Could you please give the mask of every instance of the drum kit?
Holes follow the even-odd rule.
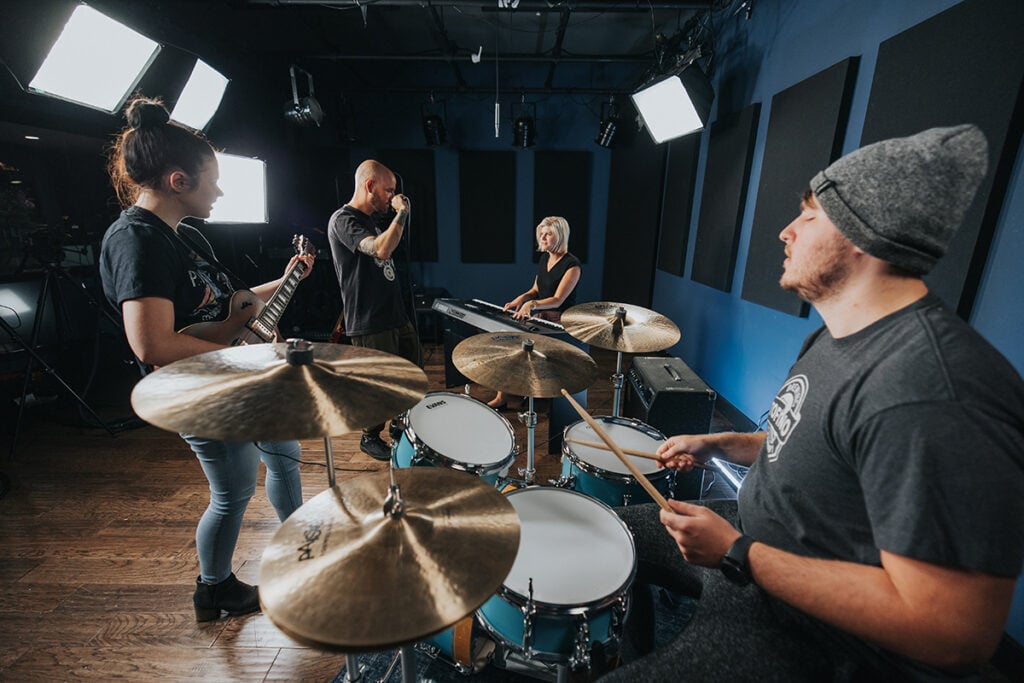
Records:
[[[596,303],[569,308],[562,320],[568,332],[582,341],[617,352],[615,415],[594,420],[569,395],[592,384],[597,367],[588,354],[568,343],[543,336],[509,331],[475,335],[456,346],[452,361],[465,376],[485,386],[528,397],[528,474],[533,473],[534,398],[566,397],[580,413],[582,421],[566,428],[562,486],[508,486],[507,472],[516,455],[512,428],[501,415],[465,394],[430,392],[424,371],[400,357],[371,349],[296,340],[223,349],[174,362],[141,379],[132,393],[132,406],[141,418],[160,428],[218,439],[252,441],[324,438],[329,487],[302,505],[278,529],[262,556],[259,579],[262,610],[281,631],[300,643],[346,653],[346,682],[363,679],[357,654],[397,649],[385,679],[400,660],[403,683],[416,680],[415,651],[428,652],[468,674],[492,662],[536,678],[567,681],[570,671],[604,667],[618,646],[636,566],[632,536],[610,507],[648,496],[662,504],[671,487],[649,457],[665,437],[644,424],[618,416],[622,354],[665,349],[679,339],[678,328],[650,311],[621,304]],[[394,442],[389,470],[336,481],[331,439],[377,423],[401,413],[402,438]]]

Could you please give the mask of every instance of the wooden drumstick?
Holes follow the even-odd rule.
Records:
[[[594,431],[601,439],[616,455],[629,470],[637,481],[647,492],[656,503],[665,511],[674,512],[661,494],[647,478],[610,438],[591,416],[578,403],[563,387],[560,392],[570,403],[580,416]]]
[[[637,457],[656,460],[660,460],[658,454],[626,448],[621,448],[623,453]],[[565,439],[566,442],[604,450],[611,450],[608,446],[602,443],[575,439]],[[693,467],[714,472],[715,468],[707,464],[695,462]]]

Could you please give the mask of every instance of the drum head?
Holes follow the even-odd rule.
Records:
[[[595,417],[601,428],[615,444],[622,448],[654,453],[666,439],[663,435],[645,425],[621,418],[607,417]],[[567,442],[565,446],[574,457],[606,472],[624,475],[632,474],[613,451]],[[566,439],[604,443],[587,422],[579,421],[568,427],[565,433]],[[655,460],[627,455],[638,470],[646,475],[656,474],[660,471]]]
[[[532,578],[534,601],[552,605],[579,606],[593,604],[620,593],[632,579],[635,569],[635,550],[632,538],[624,524],[612,510],[602,503],[577,492],[553,487],[531,487],[513,491],[506,495],[518,514],[521,525],[520,544],[515,561],[503,585],[525,599],[529,594],[529,585]]]
[[[434,392],[426,394],[408,413],[408,425],[418,440],[435,452],[460,463],[477,466],[498,464],[507,459],[514,449],[514,438],[512,428],[506,419],[480,401],[466,395],[447,392]]]

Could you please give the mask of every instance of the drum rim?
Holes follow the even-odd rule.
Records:
[[[584,460],[571,451],[572,444],[568,442],[569,432],[572,428],[585,422],[581,419],[563,427],[562,454],[581,470],[588,474],[607,480],[619,482],[625,484],[632,484],[636,482],[636,478],[630,474],[608,471]],[[653,427],[634,418],[618,416],[595,416],[593,420],[609,422],[626,426],[639,427],[639,431],[643,432],[652,437],[660,437],[662,441],[667,441],[667,436]],[[659,480],[666,477],[670,474],[670,469],[660,468],[653,472],[644,474],[648,480]]]
[[[487,412],[493,414],[504,427],[509,437],[510,451],[498,461],[485,463],[472,463],[456,460],[437,451],[423,440],[418,437],[410,418],[414,406],[398,416],[404,426],[403,433],[407,437],[416,457],[424,458],[437,465],[480,476],[485,475],[498,474],[509,466],[515,459],[517,454],[515,434],[510,422],[503,416],[488,408]],[[433,391],[427,393],[417,402],[417,406],[426,401],[428,397],[444,395],[451,396],[461,400],[469,400],[486,408],[486,404],[462,393],[446,391]]]
[[[625,581],[608,595],[587,603],[553,603],[534,599],[533,603],[538,612],[559,616],[563,615],[574,616],[591,610],[602,609],[611,605],[628,592],[635,578],[637,570],[637,557],[635,541],[627,525],[605,502],[577,491],[551,486],[529,486],[504,494],[508,497],[524,492],[544,490],[557,491],[577,496],[603,507],[623,530],[632,552],[632,566]],[[504,580],[494,594],[503,599],[514,607],[523,608],[529,602],[529,598],[506,586]]]

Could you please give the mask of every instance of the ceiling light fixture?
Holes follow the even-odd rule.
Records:
[[[197,59],[190,76],[175,105],[171,115],[172,120],[198,131],[203,131],[209,123],[219,106],[228,83],[228,79],[201,60]]]
[[[526,102],[524,94],[519,105],[517,114],[517,108],[514,104],[512,109],[513,121],[513,146],[521,149],[525,149],[534,145],[536,140],[535,104]]]
[[[290,68],[290,75],[293,98],[292,102],[286,102],[284,113],[286,120],[294,124],[305,127],[320,126],[325,114],[314,96],[313,78],[310,73],[292,64]],[[300,98],[298,93],[295,70],[301,71],[307,76],[308,86],[308,96]]]
[[[139,81],[160,50],[159,44],[85,5],[80,5],[75,8],[57,40],[28,86],[30,92],[46,95],[112,113],[120,109],[129,94]]]
[[[697,64],[690,62],[671,75],[643,88],[632,94],[632,99],[654,141],[660,143],[702,129],[708,119],[714,95],[711,83]]]
[[[610,97],[607,102],[602,103],[601,108],[601,115],[598,134],[595,141],[598,145],[607,148],[612,147],[619,121],[617,108],[614,101],[614,97]]]

